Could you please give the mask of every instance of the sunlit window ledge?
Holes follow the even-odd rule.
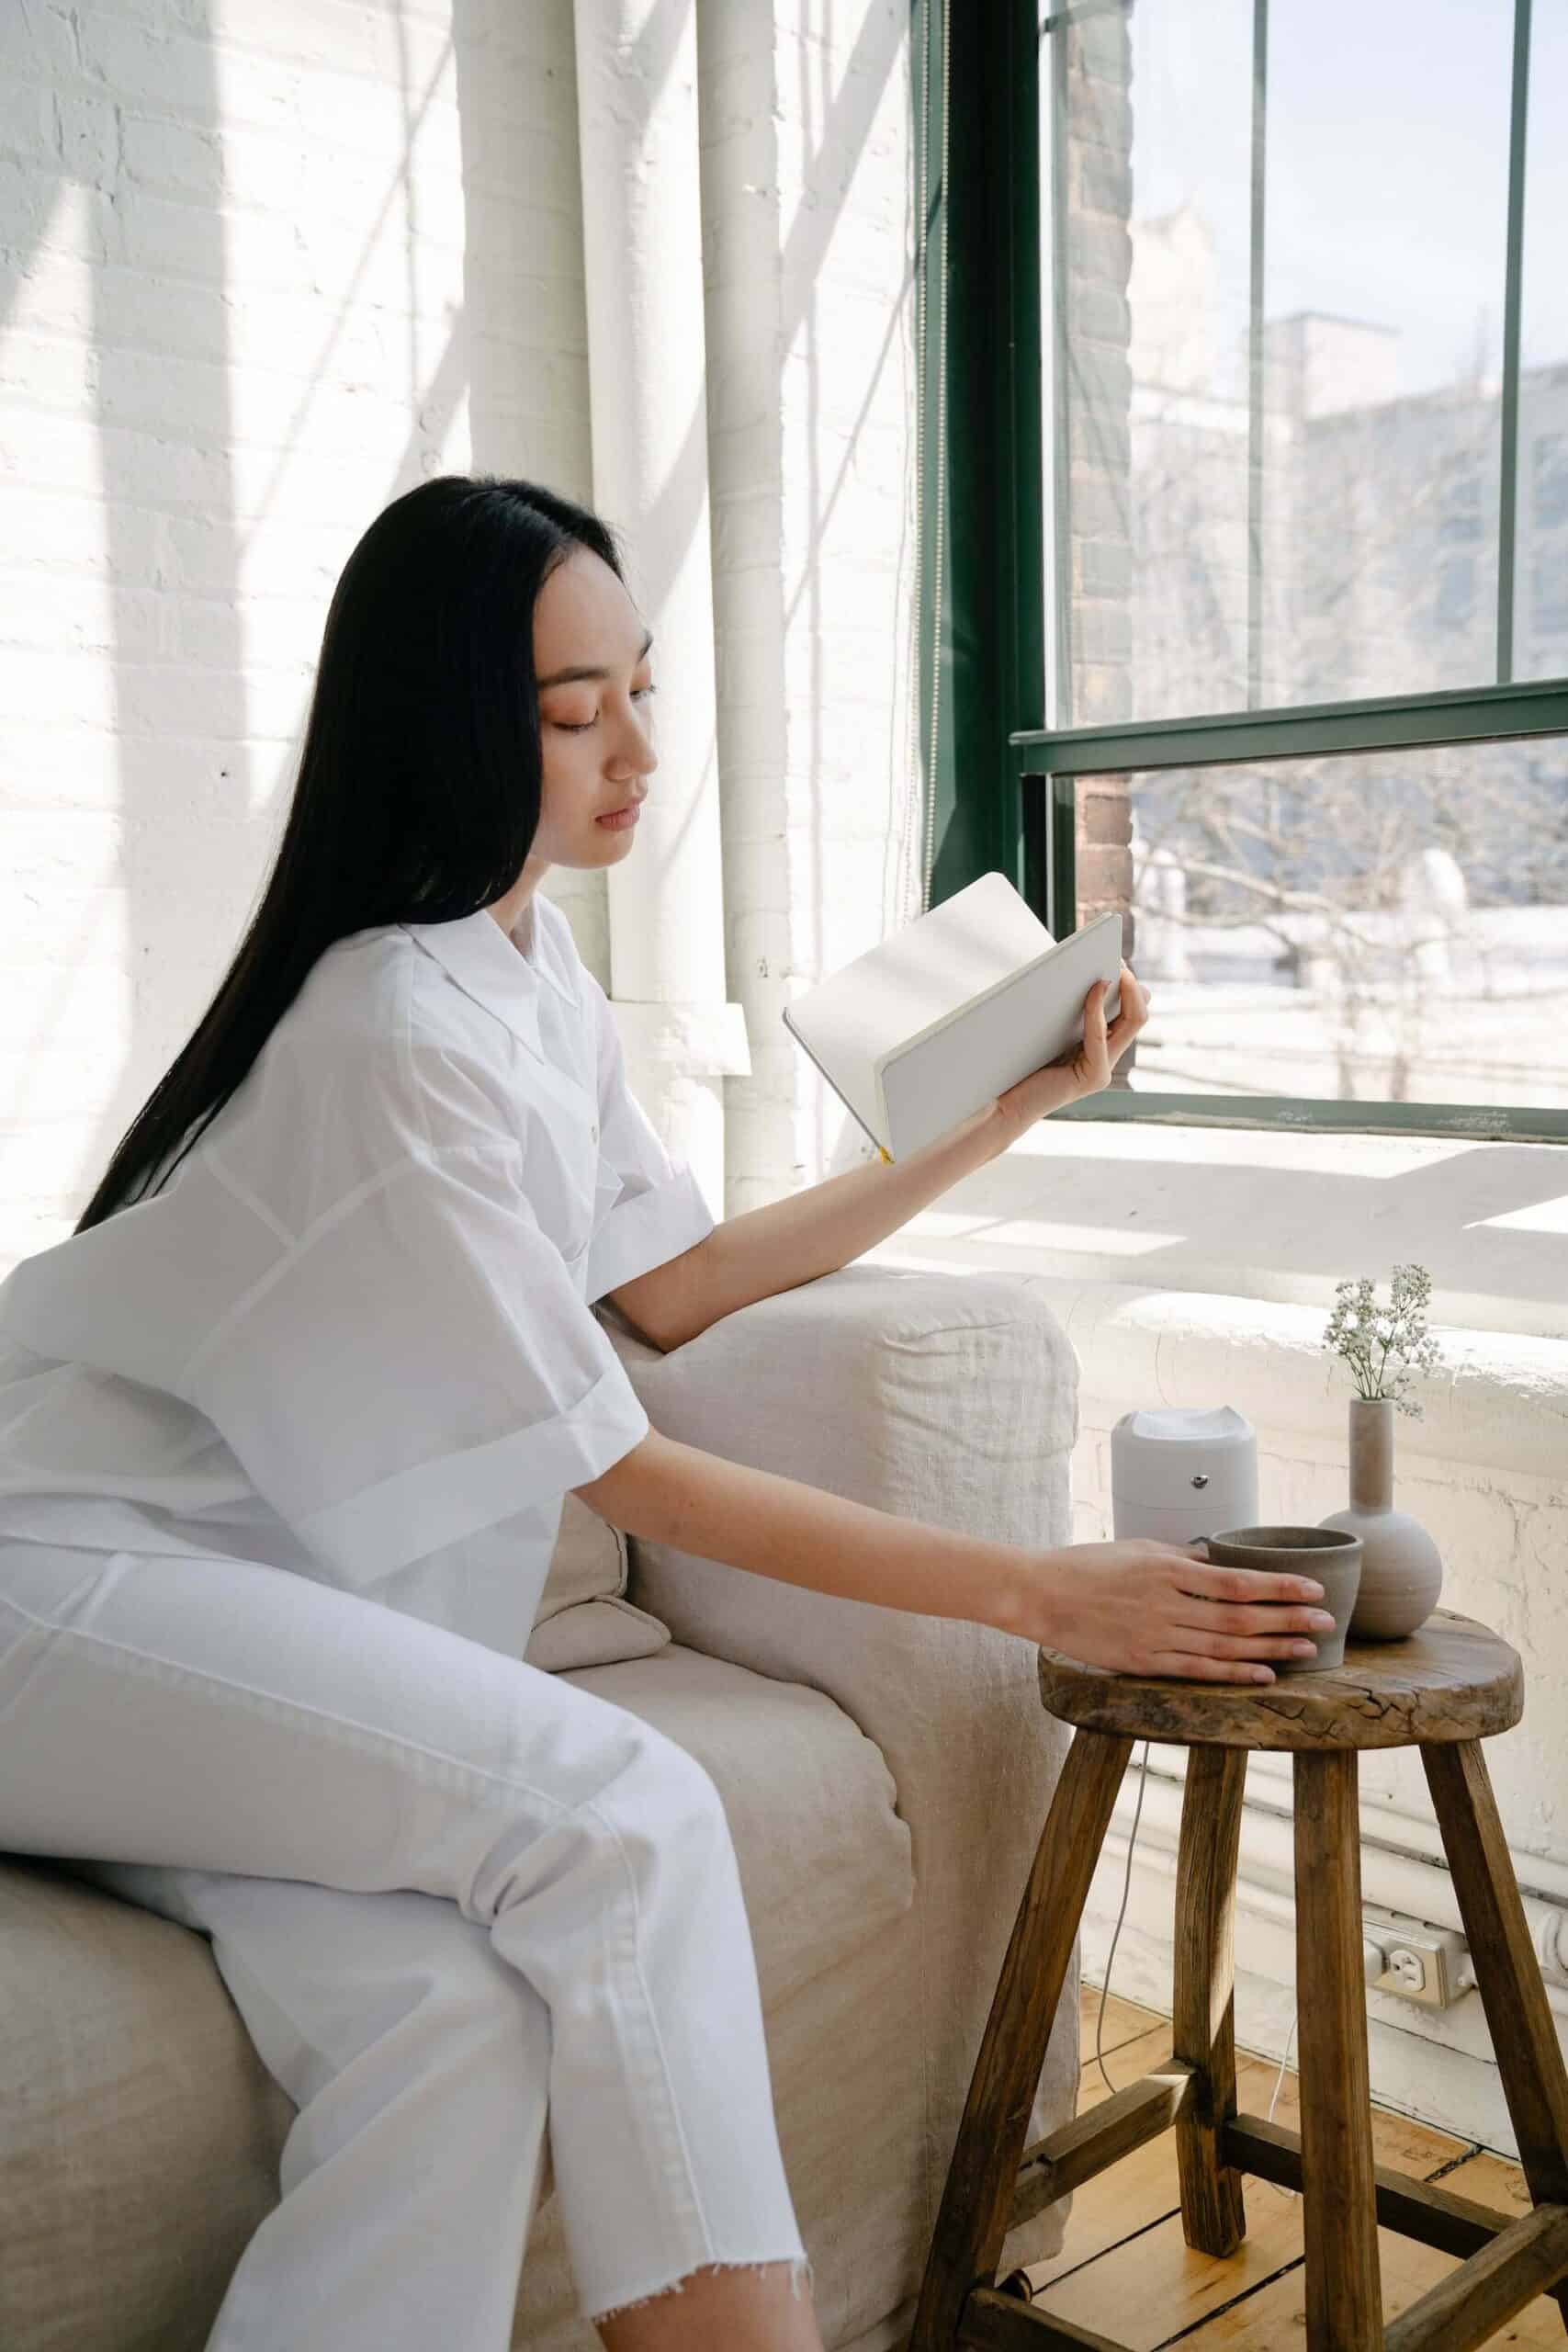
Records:
[[[1480,1464],[1562,1486],[1568,1454],[1568,1151],[1559,1145],[1076,1122],[1045,1122],[870,1253],[869,1261],[943,1270],[996,1269],[1026,1274],[1044,1287],[1076,1349],[1085,1419],[1104,1427],[1132,1405],[1237,1400],[1258,1424],[1344,1453],[1347,1400],[1357,1392],[1349,1368],[1322,1344],[1338,1279],[1370,1277],[1385,1302],[1393,1265],[1416,1261],[1433,1276],[1428,1324],[1446,1367],[1416,1390],[1424,1413],[1396,1416],[1400,1461]]]

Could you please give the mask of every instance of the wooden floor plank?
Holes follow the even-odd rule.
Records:
[[[1156,2028],[1122,2045],[1116,2052],[1104,2052],[1106,2071],[1115,2090],[1121,2092],[1170,2055],[1171,2035],[1168,2021],[1160,2021]],[[1096,2064],[1091,2048],[1081,2069],[1077,2112],[1080,2113],[1111,2095]]]
[[[1479,2151],[1444,2177],[1443,2186],[1456,2193],[1493,2206],[1511,2218],[1518,2218],[1530,2210],[1531,2201],[1521,2166],[1487,2151]]]
[[[1187,2248],[1180,2227],[1174,2138],[1167,2133],[1077,2192],[1061,2255],[1029,2270],[1035,2290],[1050,2312],[1150,2352],[1212,2311],[1214,2319],[1184,2340],[1185,2348],[1258,2346],[1258,2352],[1302,2340],[1303,2321],[1300,2200],[1265,2181],[1247,2179],[1248,2237],[1236,2256],[1219,2261]],[[1464,2143],[1405,2117],[1374,2109],[1374,2152],[1378,2163],[1427,2178],[1462,2154]],[[1278,2061],[1238,2052],[1237,2097],[1242,2109],[1266,2115],[1279,2081],[1274,2120],[1293,2127],[1299,2115],[1296,2075],[1288,2070],[1280,2083]],[[1452,2260],[1382,2232],[1390,2312],[1416,2300]],[[1120,2088],[1169,2052],[1169,2021],[1157,2019],[1121,2046],[1110,2073]],[[1080,2111],[1107,2095],[1090,2052],[1082,2069]],[[1486,2201],[1484,2180],[1467,2165],[1445,2177],[1461,2193]],[[1511,2212],[1524,2194],[1521,2174],[1514,2201],[1499,2192],[1492,2200]],[[1084,2012],[1092,2020],[1094,1995],[1085,1991]],[[1534,2345],[1536,2337],[1519,2333],[1511,2340]],[[1513,2324],[1517,2330],[1536,2316],[1532,2311]]]
[[[1305,2317],[1304,2277],[1300,2267],[1254,2292],[1187,2338],[1181,2352],[1275,2352],[1278,2347],[1303,2341]],[[1386,2231],[1379,2231],[1384,2322],[1412,2305],[1437,2281],[1458,2267],[1456,2260]],[[1444,2176],[1444,2187],[1512,2214],[1528,2211],[1529,2200],[1520,2168],[1483,2153]],[[1537,2352],[1563,2346],[1562,2324],[1557,2306],[1544,2297],[1525,2309],[1488,2341],[1499,2346],[1513,2346]],[[1111,2292],[1111,2268],[1114,2256],[1105,2262],[1107,2297]]]
[[[1417,2120],[1389,2110],[1373,2108],[1373,2144],[1376,2163],[1426,2178],[1460,2154],[1467,2143]],[[1238,2054],[1238,2105],[1243,2110],[1266,2117],[1279,2075],[1279,2062]],[[1271,2120],[1278,2124],[1297,2130],[1300,2115],[1298,2077],[1293,2071],[1286,2070]],[[1258,2183],[1259,2189],[1267,2191],[1270,2185]]]
[[[1168,2022],[1158,2014],[1113,1995],[1107,2000],[1102,2041],[1103,2053],[1109,2063],[1112,2052],[1162,2026],[1168,2032]],[[1093,2066],[1096,2027],[1100,1999],[1100,1989],[1086,1984],[1081,1986],[1079,2004],[1081,2051],[1088,2066]]]
[[[1045,2262],[1029,2267],[1029,2276],[1036,2290],[1080,2268],[1176,2213],[1179,2206],[1172,2142],[1163,2139],[1145,2143],[1111,2169],[1074,2191],[1066,2233],[1060,2254]]]

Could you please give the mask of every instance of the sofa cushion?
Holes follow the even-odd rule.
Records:
[[[278,2153],[295,2110],[259,2062],[200,1935],[69,1877],[67,1866],[28,1856],[0,1859],[0,2343],[10,2352],[200,2352],[229,2278],[246,2243],[277,2199]]]
[[[571,1673],[572,1681],[653,1724],[705,1766],[720,1792],[739,1867],[765,2005],[784,2004],[811,1975],[831,1969],[891,1919],[909,1909],[915,1896],[911,1834],[897,1811],[897,1791],[880,1750],[828,1694],[805,1685],[770,1679],[671,1642],[654,1656]]]

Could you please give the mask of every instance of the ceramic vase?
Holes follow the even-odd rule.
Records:
[[[1350,1626],[1350,1639],[1372,1641],[1402,1639],[1422,1624],[1437,1605],[1443,1581],[1443,1562],[1434,1539],[1415,1518],[1393,1507],[1393,1399],[1354,1397],[1348,1403],[1349,1505],[1317,1522],[1323,1527],[1348,1530],[1361,1538],[1363,1555],[1361,1577]]]

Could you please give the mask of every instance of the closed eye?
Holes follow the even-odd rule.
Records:
[[[584,722],[567,722],[558,721],[552,722],[563,731],[584,731],[597,723],[598,714],[594,718]],[[650,684],[641,689],[634,690],[632,696],[634,700],[652,695],[657,693],[657,685]]]

